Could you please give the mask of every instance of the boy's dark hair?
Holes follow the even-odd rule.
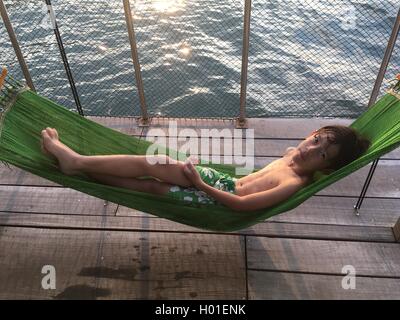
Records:
[[[362,136],[354,129],[350,127],[339,125],[334,125],[332,126],[326,126],[319,129],[316,133],[330,133],[333,137],[331,143],[339,145],[339,152],[337,156],[333,159],[331,161],[330,169],[336,170],[350,163],[362,155],[367,150],[370,145],[370,141]]]

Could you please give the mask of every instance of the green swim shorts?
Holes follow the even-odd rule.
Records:
[[[212,168],[205,167],[197,165],[195,167],[201,178],[204,182],[211,186],[223,191],[234,193],[235,191],[235,183],[237,179],[232,177],[228,174],[222,173]],[[183,187],[175,185],[171,187],[167,195],[177,199],[183,200],[185,202],[193,204],[215,204],[218,202],[216,200],[203,191],[199,190],[194,187]]]

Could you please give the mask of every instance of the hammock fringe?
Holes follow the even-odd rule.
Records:
[[[22,83],[14,79],[11,75],[7,75],[1,88],[0,93],[0,139],[2,134],[3,128],[3,123],[7,113],[15,103],[17,98],[20,93],[30,89],[30,88],[26,86]]]
[[[0,160],[1,163],[10,170],[12,171],[12,167],[11,169],[10,164],[2,160]]]
[[[399,99],[400,99],[400,74],[398,74],[395,79],[390,80],[389,83],[394,83],[388,88],[387,93],[388,93],[394,96]]]

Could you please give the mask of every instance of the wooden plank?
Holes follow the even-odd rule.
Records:
[[[303,138],[298,139],[294,140],[270,139],[264,139],[260,138],[254,140],[254,148],[256,156],[265,156],[282,157],[286,152],[287,148],[292,147],[296,147],[301,142]],[[393,159],[400,160],[400,152],[399,148],[398,148],[386,154],[381,157],[382,160],[389,159]],[[242,143],[245,145],[245,142]]]
[[[15,185],[38,186],[60,186],[60,185],[51,181],[36,175],[12,165],[8,168],[0,163],[0,185]]]
[[[339,240],[352,241],[391,242],[395,242],[395,239],[389,227],[365,226],[340,225],[318,224],[294,223],[280,223],[269,221],[267,222],[257,224],[250,228],[243,231],[245,234],[272,237],[288,238],[309,239]]]
[[[115,117],[107,117],[91,116],[87,116],[88,119],[95,122],[107,127],[124,133],[130,135],[140,135],[142,131],[142,128],[138,126],[135,118]]]
[[[319,197],[312,197],[296,208],[290,211],[272,217],[267,221],[318,224],[347,225],[355,225],[383,226],[392,227],[395,223],[399,215],[400,199],[390,199],[366,198],[360,211],[360,216],[356,216],[353,209],[353,205],[357,202],[355,198],[342,198],[317,196]]]
[[[367,192],[367,197],[385,197],[400,198],[400,173],[400,161],[381,160],[377,167]],[[322,190],[317,194],[322,195],[349,196],[358,197],[364,184],[371,166],[371,164],[366,166],[342,179]]]
[[[248,275],[249,299],[282,300],[286,299],[299,300],[328,300],[344,299],[348,300],[355,299],[359,300],[366,299],[374,300],[383,299],[387,300],[391,299],[400,300],[400,279],[363,277],[355,277],[355,289],[343,289],[342,284],[343,276],[322,275],[279,272],[254,271],[249,270]]]
[[[348,125],[354,120],[348,119],[333,119],[315,118],[311,119],[297,118],[283,119],[277,118],[247,118],[248,122],[249,128],[254,129],[255,137],[289,138],[294,139],[305,136],[314,130],[323,126],[337,124]],[[211,119],[179,118],[158,118],[152,118],[152,120],[150,128],[157,128],[168,127],[172,122],[176,122],[178,127],[197,128],[235,128],[234,121],[227,119]],[[140,133],[142,129],[137,126],[136,118],[102,117],[90,116],[86,118],[108,127],[120,130],[128,134],[135,133]]]
[[[151,142],[155,142],[161,145],[165,145],[173,149],[177,149],[182,152],[188,152],[182,149],[182,146],[191,146],[190,150],[191,154],[206,155],[212,153],[218,155],[224,155],[224,147],[233,154],[233,144],[241,144],[244,153],[247,143],[245,133],[236,133],[230,128],[212,128],[218,130],[213,133],[209,132],[200,133],[207,128],[182,128],[178,127],[176,134],[167,128],[151,128],[142,135],[143,139]],[[260,137],[248,140],[254,145],[254,152],[256,156],[268,156],[279,157],[283,156],[289,147],[296,147],[306,136],[294,139],[276,138],[270,138]],[[383,156],[382,159],[400,159],[400,150],[397,149]],[[215,147],[218,143],[221,148],[211,148],[213,139]],[[210,146],[209,149],[202,140],[207,142]],[[176,147],[171,143],[176,143]]]
[[[116,204],[99,199],[69,188],[53,187],[37,187],[15,186],[0,186],[0,211],[11,212],[33,212],[50,213],[73,214],[83,214],[114,215],[117,208]]]
[[[254,128],[255,133],[255,137],[287,138],[293,139],[306,137],[315,130],[328,125],[349,125],[354,121],[350,119],[340,119],[338,118],[334,119],[314,118],[310,119],[298,118],[283,119],[277,118],[249,118],[249,127]]]
[[[46,298],[63,299],[243,299],[246,295],[246,289],[243,240],[240,236],[159,233],[153,234],[145,232],[106,232],[91,230],[76,230],[25,228],[2,228],[0,232],[0,299],[41,299]],[[42,290],[41,285],[42,277],[41,270],[44,265],[53,265],[56,271],[56,290]]]
[[[219,128],[217,129],[226,128],[235,128],[235,121],[228,119],[212,119],[190,118],[153,118],[150,128],[161,128],[166,127],[175,126],[175,122],[177,127],[183,127],[196,129],[201,128]]]
[[[50,214],[12,213],[0,212],[0,226],[36,227],[57,228],[109,230],[136,231],[140,231],[144,229],[150,232],[179,232],[202,233],[215,233],[185,225],[164,219],[158,218],[148,215],[142,217],[110,216],[89,216]],[[335,240],[369,241],[380,242],[396,242],[391,227],[360,226],[331,225],[315,224],[289,223],[265,222],[246,229],[236,231],[229,234],[275,237],[286,238],[318,239]]]
[[[286,149],[291,146],[295,146],[313,131],[323,126],[337,124],[346,125],[350,124],[353,120],[345,119],[324,119],[320,118],[308,119],[299,119],[293,118],[289,119],[267,118],[249,118],[249,129],[254,129],[254,145],[258,156],[266,156],[266,155],[278,157],[282,156]],[[174,118],[153,118],[151,126],[145,129],[137,127],[136,120],[131,118],[105,117],[88,117],[96,122],[129,135],[141,136],[145,139],[154,136],[155,132],[161,129],[168,136],[169,129],[175,122],[177,125],[178,134],[183,134],[183,129],[187,137],[195,136],[200,137],[201,129],[215,129],[219,131],[225,129],[229,129],[232,137],[235,127],[234,121],[228,120],[196,119]],[[400,150],[391,152],[384,158],[391,158],[400,159]],[[245,132],[239,136],[245,136]],[[194,135],[189,132],[195,132]],[[181,144],[186,143],[184,140]],[[190,129],[189,131],[184,129]]]
[[[292,118],[288,119],[284,118],[247,118],[249,127],[253,129],[264,136],[268,135],[272,137],[278,137],[295,138],[299,135],[305,135],[319,127],[337,124],[348,125],[354,120],[338,118],[336,119],[314,118],[310,119],[298,118]],[[181,127],[230,127],[235,128],[235,122],[229,119],[212,119],[190,118],[169,118],[155,117],[152,118],[151,127],[163,127],[168,126],[171,121],[175,121]],[[136,129],[138,128],[136,119],[131,118],[87,116],[91,120],[112,128],[119,128],[123,129],[130,128]]]
[[[272,271],[285,271],[309,273],[319,273],[340,275],[344,266],[350,265],[354,267],[357,275],[376,277],[380,276],[385,277],[395,277],[400,278],[400,244],[396,243],[380,243],[318,240],[286,239],[257,237],[247,237],[248,268],[252,269]]]
[[[400,199],[388,199],[366,198],[362,207],[360,216],[356,216],[354,212],[353,207],[357,199],[353,198],[343,198],[319,196],[309,199],[295,209],[280,214],[267,219],[268,222],[280,222],[300,224],[329,225],[336,225],[341,226],[345,225],[354,226],[363,226],[392,227],[395,223],[399,215]],[[134,217],[147,216],[148,214],[122,206],[119,206],[116,213],[117,216],[123,216]]]

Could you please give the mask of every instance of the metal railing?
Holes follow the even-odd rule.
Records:
[[[27,84],[31,89],[35,91],[35,88],[24,58],[22,53],[18,42],[13,28],[7,13],[7,11],[3,1],[0,1],[0,14],[10,38],[10,41],[14,49],[15,53],[16,56],[20,64],[20,67],[23,73],[26,80]]]
[[[376,102],[379,92],[380,87],[381,89],[383,79],[387,69],[390,59],[392,55],[397,38],[399,33],[400,27],[400,9],[399,9],[393,29],[389,39],[379,72],[376,79],[374,87],[367,107],[371,107]],[[354,208],[358,216],[359,210],[360,209],[367,192],[370,183],[379,161],[379,157],[378,159],[374,160],[372,164],[361,192],[357,202]]]

